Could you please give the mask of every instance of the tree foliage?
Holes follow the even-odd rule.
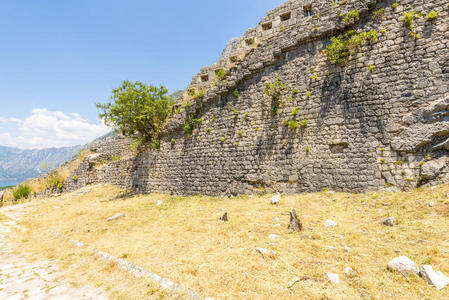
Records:
[[[147,85],[141,82],[136,82],[124,81],[120,87],[112,90],[111,102],[104,104],[96,104],[97,108],[101,111],[100,116],[105,122],[109,126],[117,128],[122,134],[139,138],[143,142],[153,142],[159,139],[161,128],[171,111],[171,104],[167,95],[167,90],[164,86],[156,87],[152,85]]]

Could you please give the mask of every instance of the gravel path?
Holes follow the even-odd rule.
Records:
[[[16,222],[24,215],[29,204],[24,204],[20,205],[10,206],[0,208],[0,214],[6,215],[11,220],[5,221],[0,221],[0,299],[4,300],[15,299],[83,299],[93,299],[97,300],[108,299],[106,292],[102,290],[89,285],[81,287],[74,287],[64,280],[56,279],[60,275],[54,261],[46,260],[36,261],[32,263],[28,262],[25,257],[13,253],[14,245],[8,239],[8,234],[12,228],[17,227]]]

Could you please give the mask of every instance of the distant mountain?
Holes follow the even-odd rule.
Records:
[[[181,96],[184,91],[182,90],[178,90],[168,95],[168,98],[171,100],[169,101],[175,102],[177,98]]]
[[[83,147],[81,146],[59,148],[52,148],[37,150],[23,150],[15,148],[0,146],[0,186],[15,185],[29,178],[33,178],[49,170],[42,167],[45,165],[51,168],[57,167],[69,160]]]

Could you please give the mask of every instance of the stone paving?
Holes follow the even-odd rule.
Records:
[[[0,299],[4,300],[27,299],[85,299],[96,299],[94,300],[108,299],[106,292],[102,289],[99,289],[89,285],[78,287],[72,286],[69,282],[59,279],[60,275],[54,261],[48,260],[42,260],[31,263],[23,256],[18,255],[14,253],[13,249],[15,245],[8,240],[8,234],[12,228],[17,227],[16,222],[24,215],[29,204],[24,204],[20,205],[10,206],[0,208],[0,214],[7,216],[10,220],[4,221],[0,221]]]

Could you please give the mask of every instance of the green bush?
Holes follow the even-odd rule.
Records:
[[[14,198],[18,200],[24,198],[28,198],[31,192],[31,188],[28,185],[24,184],[23,185],[19,185],[13,192],[13,194]]]
[[[100,116],[107,125],[117,128],[122,134],[139,138],[143,142],[148,142],[159,139],[161,128],[171,111],[171,104],[167,95],[167,89],[163,86],[157,87],[139,82],[124,81],[120,87],[113,90],[113,94],[111,97],[112,102],[104,104],[96,104],[97,108],[101,111]]]
[[[120,160],[120,156],[114,155],[111,156],[112,161],[114,161],[115,162]]]
[[[235,89],[233,93],[234,97],[237,98],[239,97],[239,93],[238,89]]]

